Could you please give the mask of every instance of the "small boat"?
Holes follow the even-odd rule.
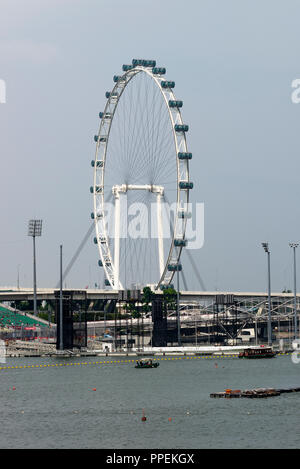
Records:
[[[153,363],[151,359],[144,359],[142,360],[136,361],[135,369],[136,368],[157,368],[159,365],[159,363]]]
[[[250,359],[261,358],[272,358],[276,356],[276,354],[272,349],[271,347],[263,347],[259,348],[252,348],[246,349],[242,352],[239,353],[239,358],[246,358]]]

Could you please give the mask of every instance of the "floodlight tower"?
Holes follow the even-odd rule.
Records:
[[[37,305],[36,284],[36,258],[35,241],[35,237],[37,236],[41,236],[42,232],[42,220],[39,220],[33,219],[29,221],[28,230],[28,236],[31,236],[33,239],[33,278],[34,300],[34,314],[37,315]]]
[[[271,290],[270,271],[270,253],[269,246],[267,242],[262,242],[262,246],[267,254],[268,258],[268,311],[268,345],[272,345],[272,336],[271,317]]]
[[[299,243],[289,243],[289,246],[293,249],[294,267],[294,335],[295,341],[297,338],[297,296],[296,289],[296,249],[299,245]]]

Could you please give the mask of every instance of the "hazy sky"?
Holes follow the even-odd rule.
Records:
[[[151,0],[0,0],[0,79],[6,82],[6,104],[0,103],[0,196],[1,218],[0,249],[0,285],[16,285],[18,272],[21,286],[32,286],[32,239],[26,235],[29,218],[43,218],[43,237],[37,240],[38,287],[55,286],[59,278],[59,245],[63,244],[64,266],[69,262],[91,224],[92,198],[89,191],[93,178],[90,162],[94,157],[95,145],[93,138],[99,127],[98,112],[104,108],[106,91],[113,87],[112,76],[121,72],[122,63],[130,63],[133,58],[154,59],[167,69],[167,77],[176,82],[176,96],[184,101],[183,118],[189,126],[188,145],[193,154],[191,165],[192,201],[205,203],[205,241],[203,249],[191,252],[208,290],[266,291],[267,285],[267,259],[260,242],[269,241],[271,250],[272,290],[280,291],[285,287],[292,288],[292,252],[287,243],[300,240],[299,191],[299,138],[300,104],[291,103],[292,81],[300,76],[299,1],[213,0]],[[103,280],[92,235],[67,278],[67,287],[91,286]],[[183,262],[190,289],[201,289],[184,256]]]

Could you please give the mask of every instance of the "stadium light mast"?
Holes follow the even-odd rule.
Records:
[[[262,246],[267,254],[268,258],[268,311],[268,345],[272,345],[272,336],[271,317],[271,290],[270,271],[270,253],[269,246],[267,242],[262,242]]]
[[[63,282],[62,263],[62,251],[63,247],[64,246],[60,245],[60,298],[59,305],[60,316],[59,314],[60,322],[60,340],[59,349],[62,350],[64,349],[63,334],[63,293],[62,295],[63,287]]]
[[[39,220],[33,219],[29,221],[28,228],[28,236],[31,236],[33,239],[33,279],[34,301],[34,314],[37,315],[37,304],[36,283],[36,254],[35,243],[35,239],[37,236],[41,236],[42,232],[42,220]]]
[[[296,286],[296,248],[300,245],[297,243],[289,243],[289,246],[293,249],[294,267],[294,338],[296,341],[297,337],[297,305]]]

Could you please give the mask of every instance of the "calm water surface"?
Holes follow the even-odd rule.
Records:
[[[0,370],[1,412],[0,448],[95,448],[112,449],[135,448],[155,449],[250,448],[300,448],[300,392],[267,399],[211,399],[209,393],[222,391],[226,388],[243,389],[258,387],[281,387],[300,386],[300,364],[294,364],[289,356],[278,356],[274,359],[240,360],[236,358],[161,360],[158,369],[136,370],[133,363],[83,365]],[[73,358],[68,360],[48,358],[7,359],[5,366],[80,362]],[[143,408],[148,419],[142,423]],[[94,357],[89,361],[104,361]]]

